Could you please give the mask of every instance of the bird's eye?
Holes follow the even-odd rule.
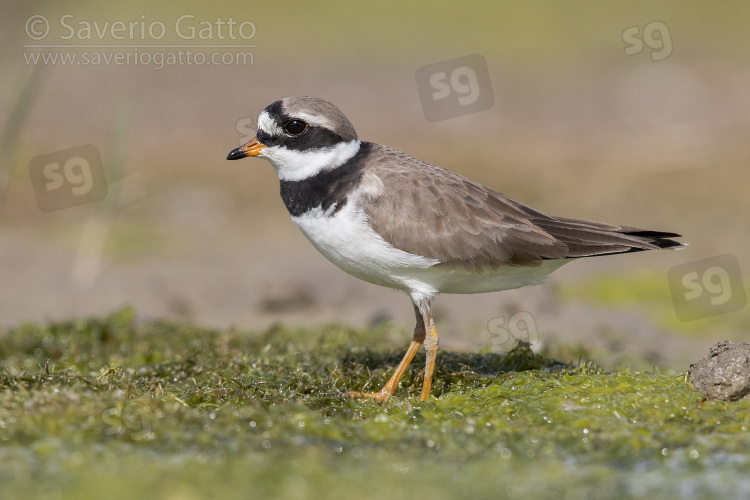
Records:
[[[293,119],[288,121],[284,124],[284,128],[286,132],[293,136],[299,135],[303,133],[307,129],[308,125],[303,120]]]

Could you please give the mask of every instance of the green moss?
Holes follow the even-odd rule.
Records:
[[[593,365],[575,366],[535,354],[522,344],[506,355],[440,352],[433,395],[427,402],[418,402],[424,358],[415,360],[395,397],[386,403],[353,400],[345,396],[347,390],[372,390],[384,383],[401,357],[409,334],[395,335],[385,329],[359,330],[335,326],[294,330],[276,327],[257,334],[236,330],[219,331],[163,322],[136,322],[134,312],[125,309],[110,316],[48,325],[25,325],[0,336],[0,454],[6,466],[0,469],[1,492],[7,497],[55,495],[65,498],[138,497],[160,498],[247,497],[405,498],[423,494],[438,498],[458,497],[625,496],[682,495],[688,483],[694,497],[727,496],[748,486],[745,471],[750,464],[750,404],[707,402],[677,373],[605,372]]]

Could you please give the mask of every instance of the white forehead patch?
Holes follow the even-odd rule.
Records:
[[[284,135],[282,130],[273,118],[272,119],[267,111],[262,111],[258,118],[258,129],[274,137],[278,137]]]

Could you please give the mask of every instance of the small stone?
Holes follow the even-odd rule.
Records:
[[[696,389],[711,400],[736,401],[750,398],[750,344],[744,343],[736,344],[728,340],[718,342],[712,346],[709,353],[695,363],[691,364],[688,373],[689,379]]]

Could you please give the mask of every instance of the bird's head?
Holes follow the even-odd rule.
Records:
[[[227,157],[230,161],[250,156],[264,158],[270,161],[281,180],[294,181],[308,178],[323,170],[335,168],[350,159],[359,151],[360,143],[354,128],[345,115],[333,104],[323,99],[314,97],[289,97],[270,104],[258,116],[257,136],[242,146],[231,151]]]

